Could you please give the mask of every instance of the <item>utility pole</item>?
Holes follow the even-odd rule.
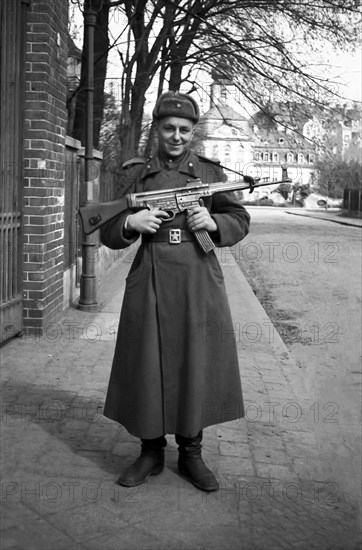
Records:
[[[93,152],[93,107],[94,85],[94,34],[97,12],[88,6],[85,10],[84,15],[85,35],[87,38],[87,82],[85,90],[86,94],[86,116],[85,155],[85,164],[86,204],[94,202],[94,174],[95,170]],[[78,304],[78,308],[83,311],[90,312],[98,311],[97,294],[97,284],[95,272],[96,249],[97,245],[95,234],[87,236],[83,234],[82,247],[82,273],[80,279],[80,296]]]

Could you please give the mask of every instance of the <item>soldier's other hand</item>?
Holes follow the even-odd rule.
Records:
[[[217,231],[217,225],[215,221],[214,221],[206,207],[202,206],[196,206],[189,210],[187,219],[187,223],[189,230],[193,232],[201,229],[205,229],[209,232],[213,232]]]
[[[161,210],[152,210],[144,209],[132,214],[128,218],[127,229],[135,231],[139,233],[147,233],[149,234],[156,233],[162,223],[163,220],[169,218],[169,215],[165,212]]]

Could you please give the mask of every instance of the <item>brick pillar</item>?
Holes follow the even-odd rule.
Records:
[[[65,139],[67,120],[66,102],[67,90],[67,2],[63,0],[32,0],[28,15],[26,41],[26,58],[25,127],[24,176],[24,278],[23,282],[24,296],[24,330],[29,331],[43,331],[62,309],[63,299],[64,201],[65,177]]]

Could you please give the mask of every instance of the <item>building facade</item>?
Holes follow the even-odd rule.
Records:
[[[220,161],[226,167],[239,172],[245,171],[245,166],[249,166],[253,158],[253,145],[254,137],[247,118],[242,114],[233,108],[233,103],[230,99],[234,92],[234,87],[227,82],[220,80],[214,80],[210,89],[210,108],[202,115],[196,132],[195,141],[195,148],[198,153],[214,160]],[[225,171],[229,180],[233,180],[238,177],[232,172]]]
[[[74,303],[79,293],[77,280],[81,269],[79,254],[81,234],[77,217],[77,208],[85,185],[83,181],[84,151],[79,142],[67,136],[68,3],[61,0],[11,0],[0,3],[1,37],[1,73],[0,132],[1,136],[0,165],[1,174],[0,209],[0,344],[17,334],[34,333],[40,336],[54,329],[55,321],[66,307]],[[101,158],[94,158],[94,188],[99,190],[100,166]],[[107,252],[103,251],[97,259],[96,271],[107,259]]]
[[[37,1],[15,0],[1,3],[1,58],[2,66],[1,139],[5,145],[1,153],[2,205],[1,237],[2,241],[1,296],[1,342],[22,331],[45,326],[63,307],[63,278],[65,171],[66,109],[67,3],[55,1]]]
[[[235,107],[235,87],[227,81],[217,78],[215,74],[210,93],[210,107],[200,119],[200,129],[196,135],[195,143],[197,152],[220,162],[225,166],[254,177],[269,178],[273,180],[281,178],[282,167],[286,167],[293,184],[313,187],[315,180],[315,164],[321,151],[321,144],[333,151],[335,155],[344,160],[361,159],[361,124],[358,109],[349,109],[344,117],[336,117],[327,123],[323,113],[302,115],[296,120],[294,116],[294,104],[283,103],[271,105],[276,120],[259,111],[252,117],[245,118]],[[274,186],[266,187],[261,191],[255,190],[254,197],[258,199],[260,193],[266,198],[276,190]],[[238,176],[229,173],[227,178],[232,179]]]

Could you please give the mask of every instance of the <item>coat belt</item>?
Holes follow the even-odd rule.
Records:
[[[172,229],[160,228],[156,233],[152,234],[143,234],[141,239],[145,242],[167,242],[172,245],[180,244],[181,242],[190,241],[194,241],[194,237],[188,230],[178,229]]]

